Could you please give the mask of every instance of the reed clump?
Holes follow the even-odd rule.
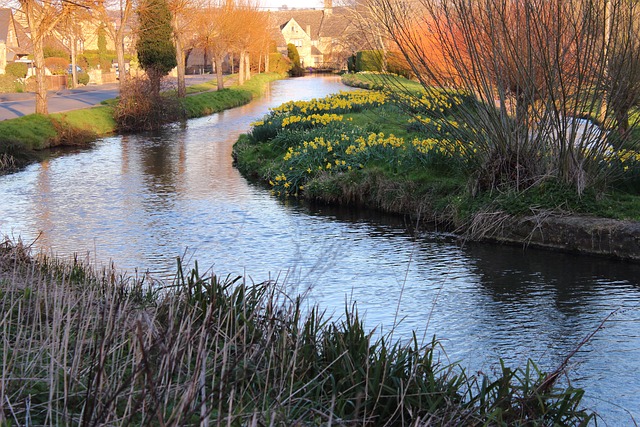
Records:
[[[469,377],[456,365],[440,361],[437,341],[421,346],[416,337],[406,343],[391,342],[389,336],[376,338],[373,332],[366,332],[355,308],[347,306],[341,319],[329,319],[317,308],[304,310],[301,298],[288,297],[278,283],[247,284],[243,279],[200,274],[197,264],[190,271],[179,262],[175,281],[167,286],[145,277],[120,276],[113,267],[96,270],[77,257],[68,262],[42,257],[32,257],[25,245],[3,241],[0,250],[0,425],[206,425],[215,424],[264,426],[279,425],[585,425],[593,416],[579,407],[582,391],[556,387],[557,372],[547,376],[530,365],[521,371],[504,367],[498,378]]]

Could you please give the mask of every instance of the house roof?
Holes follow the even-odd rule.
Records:
[[[321,32],[320,37],[339,37],[344,34],[351,23],[351,10],[345,7],[333,8],[333,12],[325,16],[322,23]]]
[[[312,40],[317,40],[323,37],[339,37],[343,35],[351,23],[351,9],[347,7],[334,7],[330,14],[321,9],[288,10],[269,11],[272,36],[279,46],[285,41],[280,32],[292,19],[296,21],[305,32],[310,31],[309,35]]]
[[[9,32],[9,28],[11,21],[11,10],[7,8],[0,8],[0,40],[6,41]]]
[[[295,20],[305,32],[310,28],[310,32],[309,36],[314,40],[318,39],[324,14],[324,10],[313,10],[291,10],[270,12],[270,18],[273,26],[281,30],[291,19]]]
[[[20,56],[24,56],[32,51],[32,43],[24,28],[14,19],[13,11],[8,8],[0,8],[0,40],[7,41],[9,37],[9,33],[13,28],[16,37],[17,45],[7,45],[7,55]]]

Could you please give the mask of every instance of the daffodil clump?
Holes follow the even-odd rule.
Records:
[[[291,101],[271,110],[270,116],[275,119],[281,116],[298,115],[305,115],[329,113],[335,113],[339,114],[359,112],[363,110],[383,105],[388,100],[388,96],[381,92],[377,91],[373,91],[357,90],[359,91],[342,92],[319,99],[313,99],[309,101]]]
[[[395,92],[388,95],[389,98],[401,105],[407,110],[415,114],[426,113],[433,117],[439,117],[445,115],[453,109],[464,104],[465,100],[469,97],[460,92],[454,92],[450,93],[442,90],[435,90],[423,91],[419,93],[411,93]]]
[[[309,129],[320,126],[325,126],[332,122],[339,122],[344,120],[342,115],[348,113],[354,113],[373,108],[383,105],[387,100],[387,96],[381,92],[358,90],[360,91],[343,92],[319,99],[313,99],[309,101],[291,101],[271,109],[269,114],[262,120],[252,124],[251,136],[258,141],[269,141],[278,135],[283,129],[294,130]]]
[[[463,102],[462,98],[450,96],[441,92],[422,95],[411,108],[423,114],[412,117],[406,115],[402,116],[407,129],[418,120],[422,127],[432,123],[432,131],[427,139],[424,132],[408,137],[369,131],[349,123],[353,117],[344,118],[346,113],[352,115],[363,111],[382,108],[409,102],[412,97],[400,97],[378,91],[360,91],[344,92],[321,99],[314,99],[310,101],[291,101],[271,110],[268,116],[253,125],[251,135],[255,141],[268,142],[285,150],[280,161],[275,162],[267,177],[275,195],[298,195],[309,181],[321,174],[338,174],[364,168],[371,161],[382,162],[391,167],[422,167],[438,158],[464,162],[466,157],[473,152],[470,145],[455,138],[447,129],[457,128],[457,124],[430,118],[442,115],[443,111]]]
[[[371,133],[367,135],[352,133],[342,133],[334,138],[317,137],[288,148],[280,163],[275,178],[269,181],[273,192],[276,196],[291,195],[298,195],[308,182],[321,174],[330,175],[339,174],[363,168],[372,162],[385,162],[387,167],[406,168],[421,166],[430,162],[434,156],[446,157],[454,161],[463,159],[469,150],[466,144],[459,141],[415,138],[409,141],[391,134]]]

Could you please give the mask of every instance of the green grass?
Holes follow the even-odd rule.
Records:
[[[92,108],[68,111],[69,112],[51,114],[50,116],[67,123],[71,126],[80,129],[90,131],[97,135],[108,135],[113,133],[116,128],[116,124],[113,118],[113,108],[106,106],[98,106]]]
[[[241,86],[234,86],[218,91],[209,91],[216,88],[215,82],[213,81],[191,87],[196,91],[195,94],[187,96],[182,102],[186,112],[187,118],[192,118],[201,117],[249,103],[254,98],[262,95],[267,84],[272,81],[283,78],[280,74],[273,73],[255,75]]]
[[[414,92],[422,91],[422,86],[418,82],[407,79],[401,76],[397,76],[393,75],[376,73],[365,73],[351,74],[345,74],[343,77],[343,82],[350,86],[368,89],[382,90],[390,87],[398,90]]]
[[[11,144],[21,144],[25,149],[32,150],[37,150],[49,147],[49,141],[57,135],[56,129],[50,117],[37,114],[33,114],[9,120],[0,121],[0,151],[2,151],[2,147]]]
[[[199,93],[195,95],[189,96],[183,99],[183,106],[186,112],[187,118],[193,118],[205,116],[231,108],[246,104],[252,100],[252,95],[250,91],[242,89],[233,88],[229,89],[224,89],[220,91]]]
[[[268,83],[277,80],[284,78],[281,74],[275,73],[263,73],[254,75],[251,79],[247,81],[242,85],[242,89],[247,90],[251,92],[253,96],[259,96],[263,95]]]
[[[14,425],[202,425],[204,420],[214,425],[343,425],[586,425],[594,416],[580,405],[584,391],[555,384],[567,363],[550,373],[540,372],[532,362],[517,370],[505,366],[490,377],[479,373],[469,377],[458,365],[445,362],[438,341],[418,342],[419,331],[403,343],[365,329],[355,306],[346,304],[344,314],[338,318],[326,317],[318,307],[309,309],[300,297],[284,294],[284,287],[271,281],[249,286],[242,277],[221,279],[181,265],[180,259],[173,283],[146,283],[138,277],[122,276],[112,269],[97,271],[75,258],[68,261],[44,257],[32,258],[23,245],[0,241],[0,330],[4,331],[0,346],[0,382],[5,403],[0,411],[0,423]]]

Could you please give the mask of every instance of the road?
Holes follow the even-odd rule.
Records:
[[[99,104],[104,100],[114,98],[119,95],[118,83],[111,83],[100,85],[91,85],[75,89],[67,89],[59,91],[49,91],[48,96],[48,103],[49,113],[63,112],[78,109],[91,107]],[[5,93],[0,95],[0,121],[20,117],[35,112],[35,93]],[[211,80],[216,76],[208,75],[185,76],[187,85],[192,85]]]

